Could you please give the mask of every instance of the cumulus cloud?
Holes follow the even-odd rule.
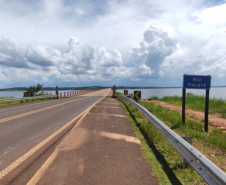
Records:
[[[59,57],[61,56],[61,52],[57,50],[43,45],[33,46],[27,45],[29,46],[21,46],[11,39],[2,38],[0,41],[0,64],[8,67],[27,68],[34,68],[38,66],[44,68],[42,69],[47,69],[47,67],[51,66],[55,66]]]
[[[169,78],[168,84],[175,79],[182,79],[183,73],[204,74],[209,74],[217,78],[226,79],[226,49],[225,41],[226,37],[226,23],[225,18],[226,6],[225,2],[221,2],[205,0],[193,0],[189,1],[177,0],[172,2],[148,0],[141,1],[137,0],[131,1],[89,1],[85,3],[81,0],[73,1],[58,0],[54,1],[36,1],[31,3],[23,0],[11,1],[1,0],[0,4],[2,8],[0,14],[0,36],[5,38],[0,38],[0,61],[1,83],[9,84],[14,81],[21,80],[44,82],[48,84],[68,83],[97,82],[126,80],[129,85],[136,82],[140,85],[146,85],[145,81],[161,80],[160,78]],[[77,38],[72,37],[66,42],[69,35],[76,35]],[[14,38],[17,42],[9,38]]]
[[[81,75],[84,80],[93,81],[101,80],[102,81],[108,80],[114,78],[116,75],[115,71],[119,68],[120,68],[122,64],[122,60],[121,55],[119,51],[115,50],[114,49],[112,53],[107,52],[105,48],[101,48],[97,49],[93,47],[85,45],[80,44],[78,40],[74,37],[71,37],[68,43],[69,47],[69,51],[68,52],[63,54],[61,62],[60,69],[63,73],[66,73],[76,75]],[[87,77],[83,76],[87,75]],[[77,78],[80,79],[80,77]]]
[[[192,22],[190,19],[190,30],[185,30],[183,39],[178,33],[178,48],[175,53],[174,53],[165,59],[160,69],[164,76],[168,76],[177,78],[182,76],[184,74],[191,74],[212,75],[216,79],[225,77],[226,71],[225,65],[226,65],[226,43],[222,41],[226,39],[226,29],[224,15],[226,11],[226,4],[222,4],[212,7],[206,8],[202,10],[194,12]]]
[[[135,66],[139,66],[140,71],[141,70],[140,75],[145,74],[146,77],[147,73],[149,77],[158,77],[159,75],[159,69],[165,58],[175,52],[177,48],[176,46],[177,42],[176,40],[169,37],[168,33],[160,29],[154,27],[150,27],[149,29],[145,31],[144,35],[144,39],[138,46],[134,46],[132,49],[131,53],[133,58],[133,62]]]
[[[122,60],[120,52],[116,50],[113,50],[112,53],[107,52],[106,48],[101,48],[97,49],[91,46],[81,44],[76,37],[70,37],[68,44],[68,49],[66,52],[62,52],[57,49],[42,45],[29,45],[21,46],[11,39],[7,39],[3,38],[0,41],[0,63],[2,71],[5,75],[2,74],[2,79],[7,79],[12,80],[18,75],[21,77],[16,79],[19,80],[23,79],[23,81],[34,79],[39,80],[43,82],[55,81],[59,80],[67,82],[81,82],[104,81],[110,80],[119,76],[124,76],[120,74],[126,69],[122,65]]]

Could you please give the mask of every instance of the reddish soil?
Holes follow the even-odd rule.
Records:
[[[218,128],[226,132],[226,120],[225,118],[221,118],[221,114],[209,114],[209,127],[212,128]],[[196,111],[191,109],[186,109],[186,118],[193,120],[202,124],[204,124],[204,112],[200,111]],[[182,107],[174,105],[164,102],[159,101],[145,100],[146,102],[150,102],[161,106],[171,110],[176,110],[181,112]]]

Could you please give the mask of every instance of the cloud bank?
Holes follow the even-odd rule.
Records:
[[[190,1],[178,0],[168,3],[163,0],[157,1],[148,0],[141,3],[139,0],[129,1],[91,1],[86,2],[78,0],[73,2],[61,0],[53,1],[36,1],[32,3],[22,0],[15,2],[2,0],[0,4],[3,8],[0,12],[0,57],[0,79],[1,87],[27,85],[31,85],[37,82],[49,85],[74,85],[111,84],[152,86],[154,84],[160,86],[180,86],[183,74],[192,74],[213,75],[213,85],[225,85],[226,75],[226,25],[225,13],[226,9],[226,4],[208,0],[195,0]],[[70,37],[68,41],[68,34],[76,37]]]

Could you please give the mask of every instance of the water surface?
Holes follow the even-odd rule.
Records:
[[[152,96],[156,96],[160,98],[164,97],[165,96],[173,96],[177,95],[178,96],[182,96],[182,88],[162,88],[160,89],[128,89],[128,93],[134,93],[134,91],[141,91],[142,95],[141,94],[141,99],[147,99],[151,97]],[[220,87],[218,88],[211,88],[210,91],[210,98],[215,98],[221,99],[219,98],[226,99],[226,87]],[[188,92],[192,93],[196,95],[205,95],[205,90],[190,89],[186,89],[186,92]],[[116,91],[119,92],[123,93],[124,91],[124,89],[120,89]]]

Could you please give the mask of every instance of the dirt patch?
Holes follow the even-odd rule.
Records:
[[[209,126],[211,131],[211,128],[218,128],[226,132],[226,120],[225,118],[221,118],[221,114],[209,114]],[[187,109],[186,107],[186,118],[197,122],[201,124],[204,124],[204,112],[200,111],[196,111],[191,109]],[[171,110],[176,110],[181,112],[182,111],[180,106],[173,105],[168,103],[159,101],[145,100],[146,102],[150,102],[161,106]]]
[[[67,135],[59,146],[59,150],[61,151],[74,150],[78,148],[84,144],[89,138],[90,134],[86,129],[79,127],[75,128],[75,129],[70,131],[70,134]]]

